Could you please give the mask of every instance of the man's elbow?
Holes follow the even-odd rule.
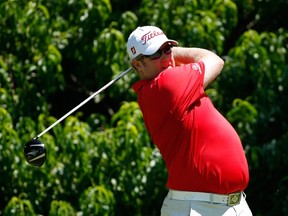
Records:
[[[223,59],[219,57],[218,58],[217,66],[218,70],[218,74],[220,74],[223,68],[225,63]]]

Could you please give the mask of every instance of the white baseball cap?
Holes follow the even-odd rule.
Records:
[[[141,26],[143,27],[138,27],[131,33],[129,37],[126,45],[127,47],[127,51],[131,60],[132,60],[139,56],[140,54],[145,55],[150,55],[155,53],[164,43],[169,42],[173,45],[175,46],[179,45],[177,41],[168,39],[167,37],[160,28],[153,26]]]

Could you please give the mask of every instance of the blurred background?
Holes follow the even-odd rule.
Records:
[[[0,5],[0,188],[0,215],[160,215],[160,209],[167,191],[165,184],[167,175],[164,164],[158,151],[151,142],[146,130],[131,86],[137,77],[135,72],[130,73],[41,137],[41,141],[47,145],[47,160],[41,168],[32,167],[24,160],[23,149],[26,143],[93,93],[130,66],[126,52],[126,41],[129,35],[138,25],[155,25],[163,29],[169,38],[177,40],[181,46],[203,47],[213,51],[225,59],[225,67],[220,75],[206,91],[219,111],[231,122],[241,137],[250,168],[250,184],[246,190],[247,200],[255,216],[288,215],[288,104],[287,98],[288,92],[288,0],[282,0],[160,0],[79,0],[55,1],[33,0],[1,0]]]

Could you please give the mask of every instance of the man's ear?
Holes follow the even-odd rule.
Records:
[[[133,60],[132,63],[133,67],[137,70],[139,70],[141,67],[140,62],[136,60]]]

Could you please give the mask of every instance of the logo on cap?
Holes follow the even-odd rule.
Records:
[[[136,54],[136,50],[134,46],[131,48],[131,51],[134,56]]]
[[[149,32],[145,34],[141,37],[142,43],[142,45],[144,45],[151,39],[157,36],[165,34],[161,31],[159,32],[160,31],[156,32],[158,31],[152,31],[154,32],[149,31]]]

